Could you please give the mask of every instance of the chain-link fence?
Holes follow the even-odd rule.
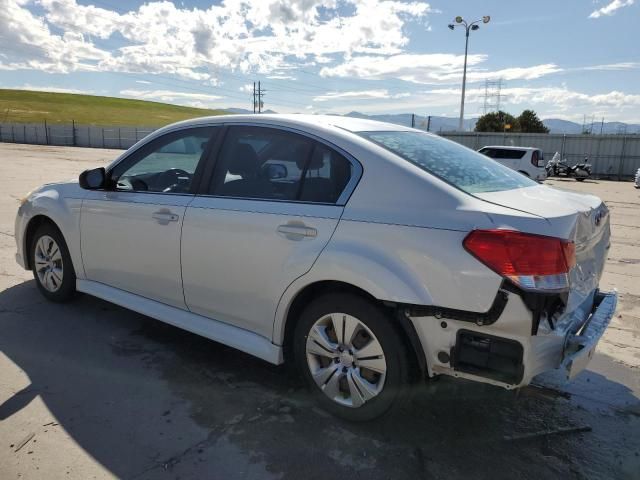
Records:
[[[493,145],[536,147],[542,150],[546,159],[550,159],[556,151],[572,165],[586,159],[593,165],[593,175],[610,178],[633,178],[640,165],[640,135],[585,135],[501,133],[451,132],[438,131],[440,135],[476,150],[484,146]],[[102,126],[80,125],[73,123],[62,125],[0,123],[0,142],[104,148],[127,149],[156,129],[152,127]],[[387,121],[432,131],[430,117],[408,114],[401,116],[391,116]]]
[[[74,122],[70,124],[26,124],[0,123],[0,142],[22,143],[31,144],[101,148],[127,149],[156,129],[154,127],[98,126],[79,125]]]
[[[534,147],[543,151],[545,159],[550,160],[556,151],[571,165],[587,160],[592,166],[593,174],[600,177],[613,178],[632,178],[640,166],[640,135],[601,135],[498,133],[448,132],[444,132],[439,135],[476,150],[488,145]]]

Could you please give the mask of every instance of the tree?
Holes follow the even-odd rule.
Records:
[[[499,111],[497,112],[491,112],[484,115],[479,118],[476,124],[475,129],[476,132],[501,132],[506,131],[510,132],[519,131],[519,127],[518,120],[510,114],[503,111]],[[506,127],[510,125],[510,129]]]
[[[523,111],[517,119],[520,126],[520,131],[524,133],[549,133],[549,130],[538,117],[536,113],[532,110],[527,109]]]

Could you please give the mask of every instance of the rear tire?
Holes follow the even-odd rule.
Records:
[[[389,317],[377,305],[356,295],[336,293],[322,296],[311,302],[302,313],[296,326],[293,337],[294,361],[319,403],[330,413],[349,421],[367,421],[385,414],[408,393],[410,366],[405,345]]]
[[[62,235],[56,227],[49,223],[46,223],[37,228],[30,247],[30,260],[35,281],[41,293],[48,299],[55,302],[67,302],[75,296],[76,277],[69,251]]]

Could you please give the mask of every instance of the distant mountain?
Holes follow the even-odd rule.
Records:
[[[458,118],[435,116],[430,117],[421,115],[415,115],[415,127],[421,129],[426,130],[428,125],[430,131],[434,132],[447,131],[455,131],[458,127]],[[369,115],[355,111],[345,114],[345,116],[381,121],[406,126],[412,126],[412,114],[407,113],[397,114],[387,114]],[[465,130],[474,130],[477,119],[465,119],[464,126]]]
[[[232,114],[252,114],[253,112],[252,110],[241,108],[226,108],[225,111]],[[264,113],[271,114],[278,113],[274,111],[269,109],[261,113]]]
[[[415,127],[421,129],[427,130],[427,122],[429,125],[429,131],[434,132],[441,132],[456,131],[458,128],[458,119],[453,117],[431,116],[429,121],[427,116],[415,115]],[[376,120],[406,126],[411,126],[412,118],[412,114],[388,114],[368,115],[357,111],[353,111],[345,115],[352,117]],[[551,133],[572,134],[578,134],[582,133],[583,128],[582,124],[560,119],[547,119],[542,121]],[[620,122],[605,122],[602,126],[602,134],[619,134],[624,133],[633,134],[640,133],[640,125],[636,124],[627,124]],[[472,118],[464,120],[464,127],[465,131],[473,131],[478,118]],[[592,134],[600,134],[601,123],[593,123]],[[588,130],[592,128],[590,123],[585,128]]]

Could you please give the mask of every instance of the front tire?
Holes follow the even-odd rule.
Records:
[[[41,293],[48,299],[55,302],[65,302],[71,300],[75,294],[76,275],[66,243],[59,230],[54,226],[48,223],[40,226],[34,235],[30,250],[30,257],[34,278]]]
[[[350,421],[366,421],[386,414],[407,390],[409,374],[409,365],[406,348],[391,319],[375,304],[355,295],[343,294],[328,294],[314,300],[303,312],[296,326],[293,339],[294,358],[298,368],[312,390],[313,394],[325,409],[337,416]]]

